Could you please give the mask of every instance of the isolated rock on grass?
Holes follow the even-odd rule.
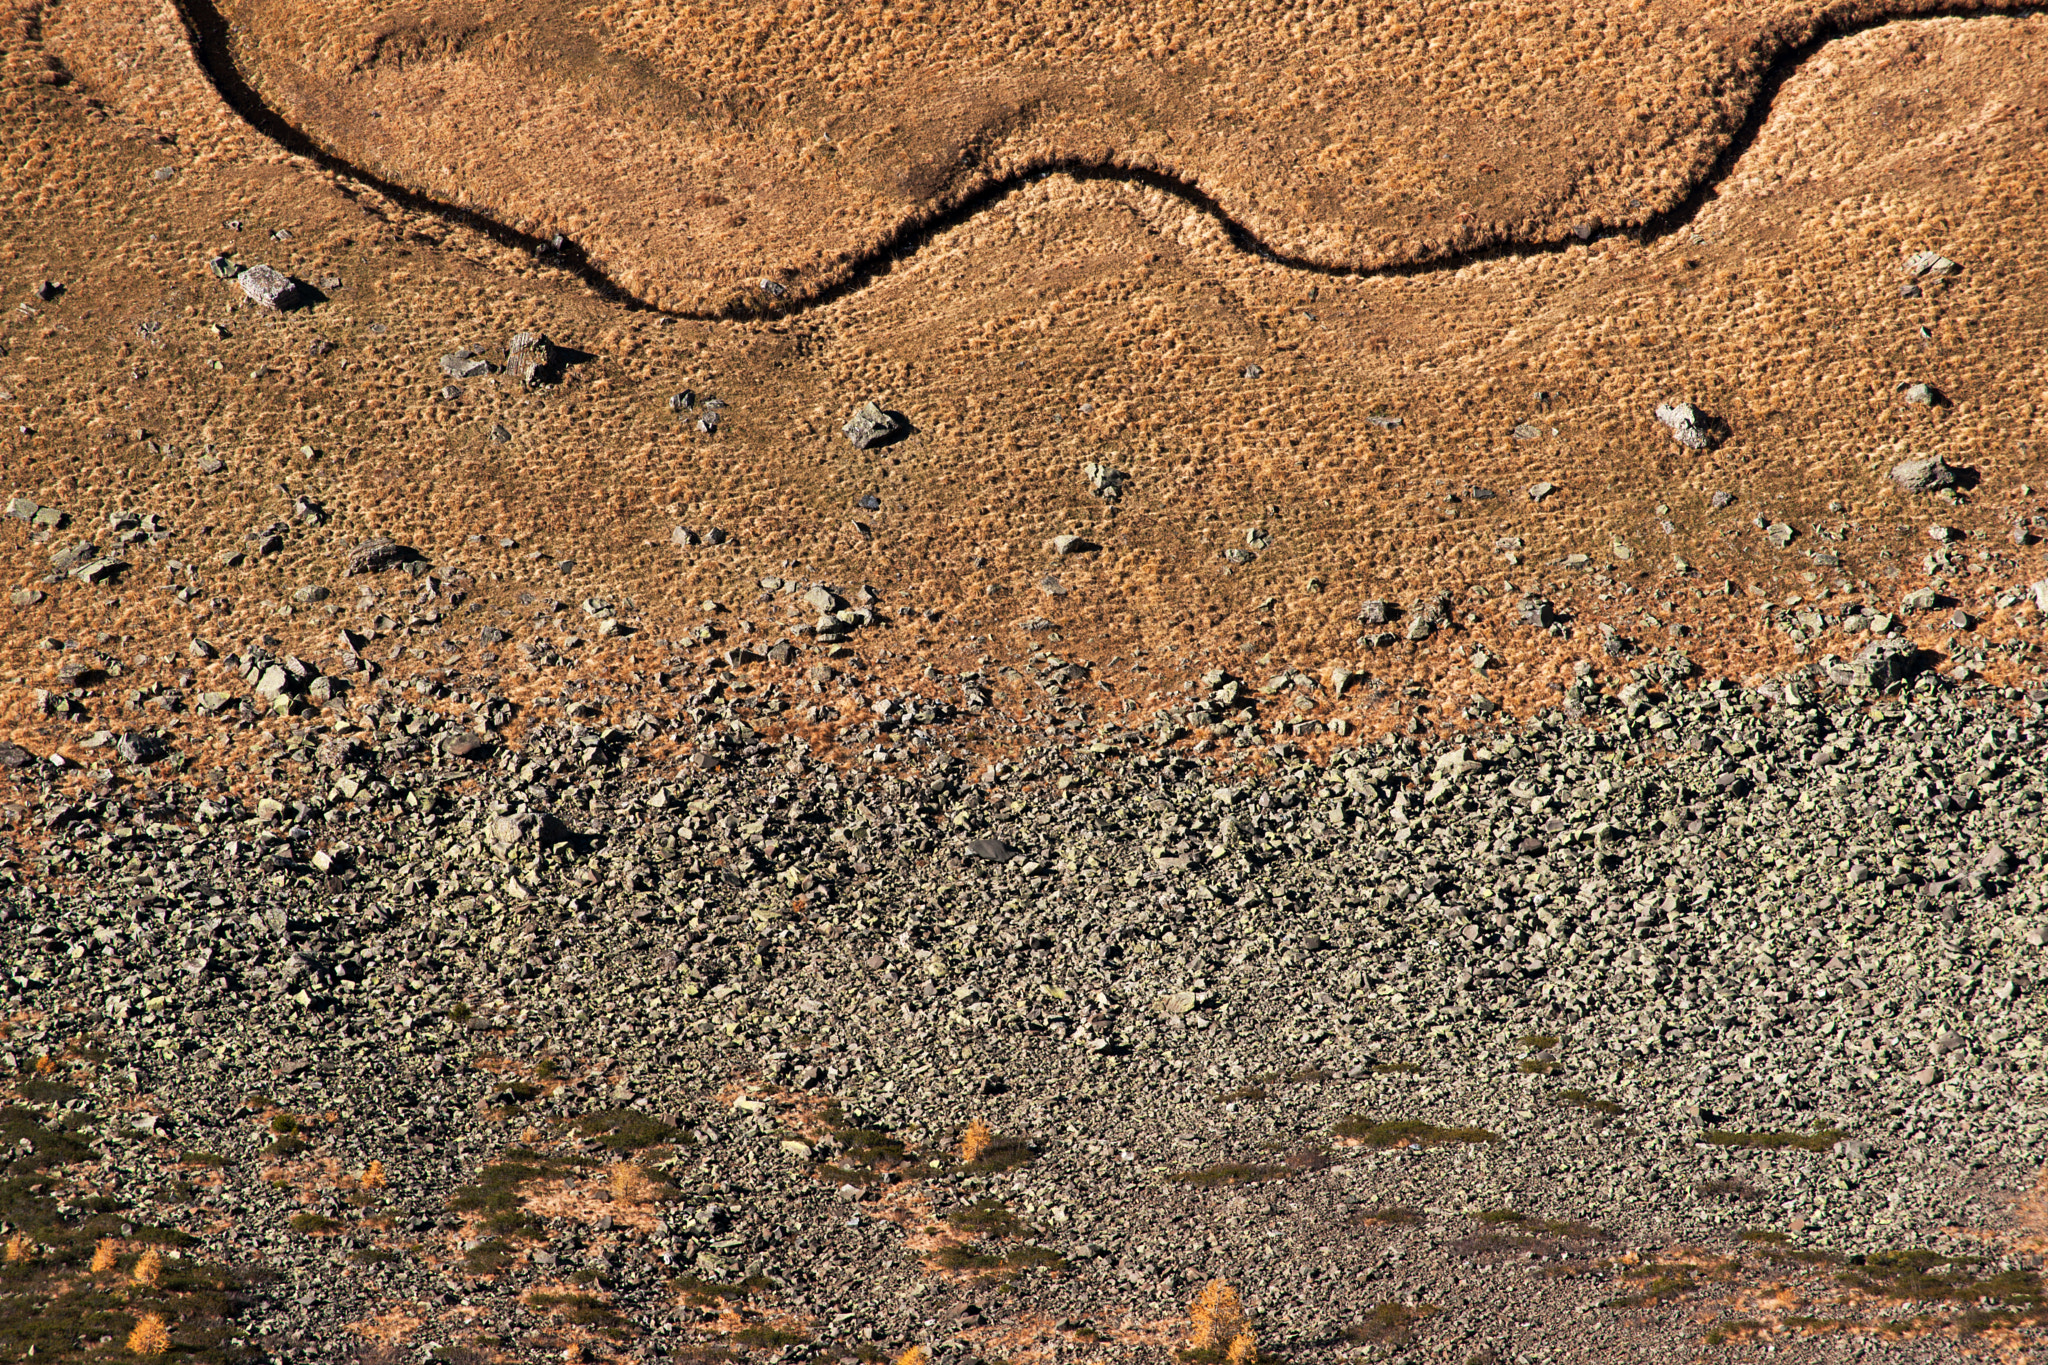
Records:
[[[1905,461],[1894,466],[1890,474],[1892,481],[1907,493],[1924,493],[1957,486],[1959,482],[1957,469],[1948,465],[1940,455]]]
[[[885,443],[899,435],[906,425],[901,418],[883,409],[872,399],[861,405],[842,429],[847,438],[856,449],[868,449]]]
[[[1654,412],[1656,419],[1668,427],[1674,440],[1689,449],[1703,451],[1711,448],[1717,441],[1716,422],[1696,406],[1688,402],[1659,405]]]
[[[296,306],[301,300],[301,290],[295,281],[269,265],[256,265],[240,273],[235,279],[247,297],[261,307],[282,311]]]

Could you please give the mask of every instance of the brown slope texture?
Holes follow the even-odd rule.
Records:
[[[1787,53],[1837,27],[1956,6],[1921,0],[1824,4],[1617,0],[1575,4],[1401,3],[1362,8],[1252,0],[1216,4],[884,3],[516,0],[176,0],[262,100],[317,143],[372,175],[542,238],[563,234],[629,293],[673,311],[777,310],[850,277],[944,211],[1009,178],[1055,164],[1154,173],[1190,187],[1280,257],[1350,270],[1437,260],[1505,243],[1554,243],[1598,226],[1643,225],[1679,206],[1706,177]],[[83,69],[126,61],[75,32],[105,10],[124,28],[157,5],[100,2],[56,8],[50,25]]]
[[[1298,686],[1284,716],[1374,730],[1489,706],[1544,707],[1576,676],[1609,687],[1680,654],[1705,673],[1744,677],[1857,653],[1874,615],[1997,685],[2028,685],[2040,619],[2019,587],[2042,577],[2044,419],[2040,146],[2048,18],[1906,22],[1828,45],[1796,75],[1719,194],[1681,229],[1410,278],[1322,279],[1236,250],[1213,217],[1160,190],[1051,177],[937,234],[882,279],[793,320],[686,323],[623,309],[487,240],[395,207],[259,145],[206,105],[163,46],[165,105],[198,146],[154,130],[51,72],[29,27],[9,39],[4,171],[15,209],[0,248],[10,307],[0,318],[0,461],[8,487],[72,517],[55,532],[0,520],[10,599],[0,670],[13,679],[6,726],[38,748],[157,713],[242,683],[187,652],[190,635],[335,663],[339,625],[370,637],[380,670],[433,673],[459,695],[575,705],[620,719],[695,691],[691,672],[737,644],[823,650],[793,585],[874,586],[882,624],[859,633],[838,666],[862,679],[955,697],[949,678],[978,672],[1012,725],[995,742],[1034,736],[1031,686],[1000,667],[1043,647],[1093,667],[1096,715],[1130,723],[1208,667],[1326,679],[1333,665],[1360,675],[1350,692]],[[438,357],[473,344],[498,361],[519,329],[578,348],[556,381],[528,391],[501,374],[450,383]],[[324,283],[309,307],[258,311],[206,264],[218,252]],[[376,533],[417,546],[462,600],[397,574],[345,579],[347,549]],[[1897,460],[1936,453],[1976,472],[1967,493],[1907,497],[1885,478]],[[911,416],[913,434],[881,450],[853,451],[837,427],[868,396]],[[1708,452],[1677,446],[1648,410],[1676,398],[1698,402],[1729,434]],[[51,559],[86,540],[133,563],[110,584],[66,578]],[[63,666],[87,654],[121,670],[62,720]],[[832,743],[861,719],[805,700],[773,722]],[[1925,247],[1962,264],[1902,297],[1904,255]],[[574,605],[608,600],[637,631],[614,639]],[[1565,620],[1544,632],[1517,615],[1524,594],[1545,596]],[[1419,606],[1448,592],[1442,630],[1402,639]],[[1360,634],[1359,602],[1384,597],[1410,614]],[[1091,492],[1083,461],[1128,475],[1115,503]],[[160,540],[108,524],[122,510],[159,516]],[[671,544],[676,526],[729,531],[721,546]],[[1079,533],[1101,548],[1056,559],[1047,540]],[[1933,383],[1939,405],[1901,402],[1906,381]],[[1933,586],[1945,607],[1908,612],[1908,593]],[[711,395],[728,403],[715,433],[696,424]],[[677,416],[667,399],[688,388],[701,406]]]

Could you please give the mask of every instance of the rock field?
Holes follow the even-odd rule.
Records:
[[[1713,1350],[1934,1361],[2031,1340],[2041,1297],[2031,1204],[2045,1111],[2036,1000],[2047,942],[2041,696],[2006,703],[1929,676],[1891,695],[1820,705],[1791,688],[1674,681],[1441,743],[1389,736],[1320,765],[1277,759],[1259,780],[1229,780],[1136,734],[1075,766],[1033,751],[979,771],[953,760],[839,772],[786,745],[737,742],[714,764],[649,764],[633,733],[550,725],[516,752],[439,721],[384,687],[305,726],[281,757],[292,778],[246,806],[142,769],[80,801],[20,788],[27,825],[1,919],[18,1145],[8,1223],[72,1272],[105,1236],[127,1256],[154,1239],[243,1302],[210,1319],[201,1289],[157,1290],[202,1358],[319,1360],[350,1343],[379,1359],[822,1359],[932,1347],[943,1360],[1153,1359],[1187,1342],[1187,1301],[1218,1277],[1241,1293],[1272,1359],[1693,1359]],[[64,1359],[68,1286],[0,1330]],[[83,1164],[46,1167],[44,1134],[87,1144]]]

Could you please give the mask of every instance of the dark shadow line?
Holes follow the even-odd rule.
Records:
[[[202,70],[223,100],[252,127],[289,151],[419,213],[448,220],[575,276],[601,297],[625,306],[692,321],[780,320],[829,304],[888,275],[932,238],[959,226],[1030,182],[1062,174],[1078,180],[1137,184],[1174,196],[1219,221],[1234,248],[1290,270],[1334,278],[1411,278],[1455,270],[1468,264],[1562,252],[1589,240],[1603,225],[1589,220],[1585,237],[1567,228],[1555,240],[1529,241],[1504,235],[1420,260],[1368,268],[1333,265],[1275,251],[1196,184],[1151,168],[1047,157],[909,217],[847,265],[844,275],[798,298],[783,301],[738,299],[721,309],[699,312],[661,309],[617,285],[574,241],[525,233],[477,211],[454,206],[366,171],[322,146],[271,108],[242,75],[233,59],[227,25],[211,0],[174,0]],[[1818,16],[1803,38],[1777,30],[1758,39],[1758,54],[1778,48],[1751,91],[1740,121],[1703,177],[1676,204],[1637,223],[1612,228],[1643,243],[1689,224],[1752,145],[1784,84],[1814,53],[1830,42],[1894,23],[1991,16],[2026,17],[2044,12],[2035,0],[2014,4],[1961,2],[1907,14]]]

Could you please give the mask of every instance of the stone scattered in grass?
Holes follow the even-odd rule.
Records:
[[[723,1300],[742,1300],[766,1291],[774,1286],[765,1276],[756,1274],[734,1284],[707,1280],[695,1275],[683,1276],[671,1282],[671,1288],[684,1299],[700,1306],[712,1306]]]
[[[1334,1130],[1337,1136],[1374,1148],[1489,1143],[1500,1141],[1497,1134],[1475,1127],[1444,1127],[1416,1120],[1383,1120],[1365,1116],[1352,1116],[1339,1121]]]
[[[1720,1178],[1702,1182],[1695,1187],[1695,1193],[1703,1199],[1724,1200],[1750,1205],[1761,1205],[1766,1199],[1764,1192],[1754,1185],[1739,1178]]]
[[[504,1159],[483,1168],[474,1184],[458,1188],[449,1198],[448,1207],[455,1212],[484,1214],[484,1227],[497,1236],[533,1235],[542,1229],[541,1222],[523,1208],[522,1187],[536,1180],[556,1178],[594,1165],[588,1157],[548,1157],[529,1149],[515,1147],[504,1153]]]
[[[1032,1230],[999,1200],[984,1198],[972,1204],[957,1207],[946,1214],[946,1222],[959,1232],[975,1237],[1026,1237]]]
[[[1209,1187],[1240,1185],[1282,1179],[1290,1174],[1289,1168],[1284,1166],[1230,1163],[1225,1163],[1174,1174],[1168,1178],[1173,1183]]]
[[[1403,1205],[1383,1205],[1364,1210],[1360,1216],[1367,1223],[1384,1226],[1412,1226],[1421,1224],[1424,1220],[1424,1213],[1415,1207]]]
[[[313,1212],[307,1211],[292,1215],[288,1221],[293,1230],[304,1234],[315,1235],[332,1233],[340,1229],[342,1225],[338,1221]]]
[[[1065,1257],[1049,1249],[1033,1245],[1018,1246],[1004,1253],[967,1245],[944,1247],[932,1256],[932,1262],[942,1269],[982,1274],[1009,1273],[1028,1268],[1062,1269],[1066,1266]]]
[[[499,1274],[511,1268],[516,1261],[517,1251],[513,1245],[501,1238],[493,1237],[468,1250],[463,1256],[463,1268],[471,1274],[490,1275]]]
[[[675,1128],[635,1109],[619,1108],[593,1112],[577,1119],[574,1126],[581,1135],[593,1139],[609,1151],[620,1152],[642,1150],[672,1142],[678,1133]]]
[[[1765,1150],[1794,1149],[1812,1151],[1827,1151],[1846,1135],[1832,1127],[1812,1132],[1708,1130],[1700,1136],[1699,1142],[1722,1147]]]
[[[564,1291],[535,1290],[525,1296],[524,1302],[532,1307],[549,1310],[571,1324],[603,1328],[624,1326],[624,1322],[605,1300],[591,1295]]]
[[[1766,1324],[1755,1319],[1739,1318],[1723,1320],[1711,1326],[1703,1336],[1708,1345],[1722,1345],[1754,1335],[1764,1330]]]
[[[1362,1321],[1343,1330],[1342,1337],[1353,1344],[1378,1346],[1389,1349],[1399,1349],[1413,1340],[1417,1327],[1440,1311],[1436,1306],[1426,1303],[1408,1304],[1384,1300],[1375,1306]]]
[[[1613,1234],[1604,1229],[1579,1220],[1555,1220],[1528,1215],[1512,1210],[1501,1209],[1485,1211],[1476,1216],[1481,1223],[1497,1226],[1512,1226],[1519,1230],[1539,1235],[1579,1241],[1613,1241]]]
[[[766,1349],[780,1349],[807,1343],[811,1339],[802,1333],[766,1324],[759,1324],[734,1333],[731,1339],[740,1344]]]
[[[1567,1089],[1559,1092],[1555,1101],[1558,1105],[1577,1109],[1607,1118],[1618,1117],[1627,1113],[1627,1109],[1618,1103],[1594,1097],[1590,1092],[1582,1089]]]
[[[1843,1286],[1894,1299],[1928,1302],[1943,1301],[2005,1307],[2041,1308],[2044,1304],[2043,1287],[2038,1272],[2015,1266],[1982,1274],[1985,1264],[1982,1258],[1945,1256],[1927,1249],[1886,1250],[1851,1260],[1850,1267],[1836,1277]]]

